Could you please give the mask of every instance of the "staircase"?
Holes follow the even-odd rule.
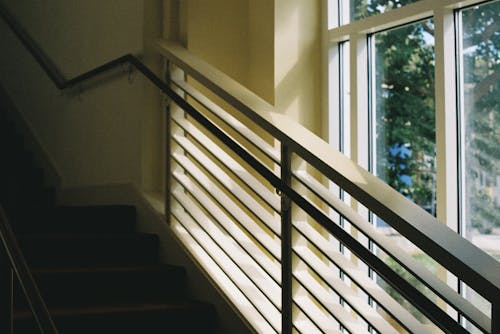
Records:
[[[32,153],[25,149],[22,136],[17,133],[13,122],[9,121],[5,111],[0,109],[0,146],[3,161],[0,165],[0,200],[10,217],[19,242],[38,286],[60,333],[213,333],[214,310],[210,304],[188,300],[186,293],[186,275],[183,268],[159,263],[158,254],[158,236],[136,232],[136,213],[134,207],[121,205],[105,206],[62,207],[55,204],[55,190],[44,185],[43,170],[36,167]],[[14,333],[39,333],[21,289],[16,285],[14,292]]]

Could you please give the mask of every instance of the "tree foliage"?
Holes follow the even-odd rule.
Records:
[[[490,233],[494,227],[500,227],[500,194],[495,194],[495,185],[498,192],[498,179],[500,175],[500,31],[500,1],[465,10],[462,17],[463,37],[462,41],[464,70],[464,88],[465,165],[466,217],[470,226],[476,228],[482,233]]]
[[[374,117],[376,126],[376,166],[377,174],[406,196],[434,214],[434,178],[435,170],[434,166],[435,148],[434,65],[433,37],[426,30],[432,30],[434,23],[430,20],[375,34],[375,113]]]

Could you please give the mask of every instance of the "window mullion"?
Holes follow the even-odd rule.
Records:
[[[369,111],[368,91],[369,87],[368,76],[368,46],[366,34],[354,34],[350,36],[350,61],[351,71],[350,90],[350,147],[351,159],[359,165],[367,169],[369,165],[368,131],[369,129],[368,115]],[[362,215],[367,216],[368,212],[364,209],[358,208],[358,210]],[[352,206],[356,207],[358,205],[354,202]]]
[[[442,8],[435,12],[435,81],[436,115],[436,149],[437,207],[437,218],[448,225],[453,230],[458,231],[458,189],[457,185],[458,177],[458,167],[457,146],[458,142],[457,125],[456,68],[454,14],[452,9]]]

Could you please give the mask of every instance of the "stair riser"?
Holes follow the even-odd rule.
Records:
[[[157,271],[102,273],[83,273],[45,274],[35,275],[35,279],[45,301],[49,307],[73,306],[101,303],[112,303],[118,300],[129,303],[134,302],[142,302],[150,300],[160,300],[166,298],[181,298],[185,292],[185,277],[184,270]],[[16,286],[14,301],[17,308],[26,308],[25,298],[19,286]]]
[[[135,208],[126,206],[112,206],[100,208],[96,207],[91,207],[87,210],[83,208],[63,207],[50,210],[39,210],[24,212],[20,215],[18,226],[16,230],[21,233],[70,234],[106,234],[131,233],[135,232]]]
[[[108,334],[112,333],[129,334],[137,334],[141,333],[156,334],[184,334],[199,333],[208,334],[213,333],[212,313],[211,310],[191,310],[176,311],[141,312],[114,314],[113,313],[100,316],[81,316],[60,318],[56,317],[54,320],[58,329],[60,334]],[[14,325],[16,334],[39,334],[39,330],[34,325],[32,321],[16,321]]]
[[[76,267],[113,266],[148,265],[158,263],[158,255],[157,253],[158,241],[157,237],[153,235],[132,235],[125,237],[111,237],[102,236],[93,238],[83,237],[37,237],[33,238],[25,237],[20,237],[20,243],[26,257],[28,264],[35,268]]]
[[[51,188],[42,188],[40,189],[30,189],[28,192],[16,191],[12,193],[6,193],[0,192],[0,201],[4,207],[8,212],[12,212],[15,217],[15,212],[22,211],[26,211],[26,208],[41,207],[54,207],[56,199],[56,194],[55,189]],[[17,220],[13,219],[14,226]]]

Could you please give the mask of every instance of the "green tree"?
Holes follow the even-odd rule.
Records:
[[[432,19],[395,29],[375,34],[375,101],[376,143],[377,151],[376,160],[377,174],[401,193],[429,211],[435,214],[434,197],[435,190],[434,180],[435,170],[434,166],[435,148],[434,66],[433,35],[432,37],[433,24]]]
[[[462,27],[463,35],[462,42],[464,69],[464,95],[465,156],[465,167],[466,217],[468,225],[477,228],[482,233],[490,233],[494,227],[500,227],[500,213],[499,194],[494,194],[494,187],[500,172],[500,27],[500,1],[491,3],[465,10],[462,17]]]

